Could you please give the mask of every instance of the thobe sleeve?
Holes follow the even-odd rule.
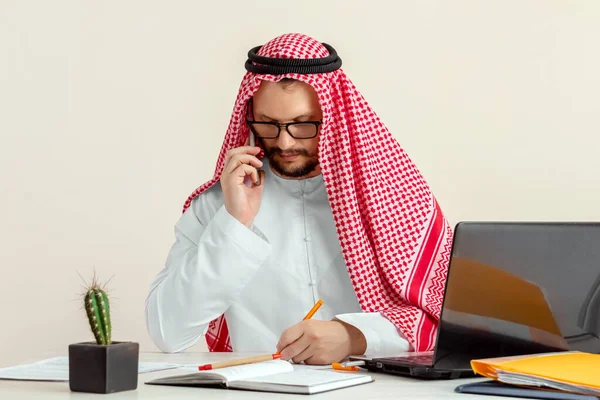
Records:
[[[369,313],[349,313],[336,315],[335,318],[353,326],[361,331],[365,338],[367,343],[365,354],[380,354],[393,355],[401,352],[412,351],[412,347],[409,343],[398,330],[395,325],[381,314],[376,312]]]
[[[175,226],[175,242],[170,249],[165,266],[152,283],[146,302],[145,314],[147,327],[150,337],[160,350],[166,352],[179,352],[195,344],[206,332],[209,323],[224,313],[260,268],[261,265],[271,252],[271,245],[257,227],[248,228],[228,213],[222,204],[211,217],[210,207],[189,207]],[[201,196],[196,200],[206,202]]]

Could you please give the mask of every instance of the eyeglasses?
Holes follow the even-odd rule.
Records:
[[[296,139],[308,139],[316,137],[320,126],[322,122],[320,121],[313,121],[291,122],[287,123],[267,122],[246,120],[246,122],[249,126],[252,132],[257,136],[264,139],[273,139],[278,137],[281,131],[281,127],[284,127],[290,136]]]

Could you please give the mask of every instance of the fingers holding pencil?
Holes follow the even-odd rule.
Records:
[[[352,354],[363,354],[366,348],[366,339],[360,330],[354,326],[339,320],[326,321],[316,319],[310,320],[324,302],[320,299],[308,313],[302,321],[283,332],[277,345],[277,354],[281,354],[283,360],[291,360],[296,363],[302,362],[315,365],[331,364],[342,360]]]
[[[315,313],[316,313],[323,303],[323,299],[319,299],[311,309],[305,316],[303,319],[303,321],[307,320],[313,317]],[[279,339],[281,340],[280,341],[277,346],[278,350],[275,354],[280,355],[280,345],[282,342],[285,343],[290,342],[290,341],[289,337],[284,340]],[[290,332],[289,336],[294,336],[294,332]],[[299,337],[297,337],[293,340],[295,340]]]
[[[320,365],[338,362],[353,353],[353,337],[350,329],[343,323],[339,321],[328,321],[313,319],[303,321],[289,328],[283,333],[277,346],[283,360],[291,360],[296,363],[304,362],[306,364]]]

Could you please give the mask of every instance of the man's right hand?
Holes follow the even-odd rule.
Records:
[[[224,162],[224,168],[220,178],[220,182],[224,196],[224,201],[226,209],[233,217],[249,228],[251,228],[255,217],[259,210],[263,188],[264,171],[258,169],[264,164],[255,156],[260,152],[260,148],[249,146],[242,146],[231,150],[227,153]],[[254,183],[250,185],[245,184],[249,180]]]

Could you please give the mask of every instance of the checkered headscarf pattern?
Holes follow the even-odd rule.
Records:
[[[440,314],[452,240],[452,231],[429,187],[411,160],[342,70],[337,70],[329,73],[315,74],[260,75],[247,72],[242,81],[217,163],[213,178],[196,189],[185,202],[184,211],[189,207],[193,199],[219,181],[226,151],[244,144],[249,132],[245,123],[246,105],[263,80],[276,81],[285,77],[300,80],[310,85],[316,90],[323,113],[323,120],[319,140],[319,158],[324,180],[346,265],[359,302],[364,312],[380,312],[393,323],[418,352],[433,349]],[[265,44],[257,54],[262,56],[284,58],[321,58],[329,54],[326,48],[316,40],[302,34],[287,34],[278,37]],[[210,351],[232,351],[226,320],[222,316],[210,324],[206,337]]]

